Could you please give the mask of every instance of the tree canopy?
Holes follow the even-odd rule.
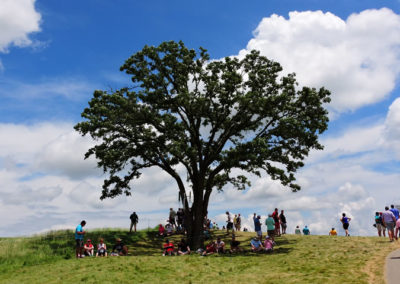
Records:
[[[260,175],[264,172],[274,179],[296,191],[300,189],[293,174],[303,165],[303,161],[311,149],[323,149],[317,137],[327,129],[328,113],[323,104],[330,102],[328,90],[321,88],[299,87],[294,74],[283,75],[280,64],[260,55],[259,51],[252,51],[242,58],[228,57],[221,60],[211,60],[206,50],[202,48],[197,51],[188,48],[181,42],[170,41],[156,46],[147,46],[130,57],[120,69],[131,76],[132,83],[128,86],[115,91],[96,90],[87,108],[81,113],[84,120],[76,125],[75,129],[83,135],[91,135],[98,143],[87,151],[85,158],[94,155],[108,177],[104,182],[101,198],[112,197],[122,194],[131,195],[132,180],[139,178],[144,169],[157,166],[176,180],[183,203],[188,208],[186,192],[192,191],[194,198],[192,209],[193,220],[206,214],[211,192],[215,189],[220,190],[229,183],[238,189],[244,189],[250,185],[248,174]],[[183,167],[186,173],[182,176],[177,169]],[[185,180],[190,184],[190,188],[185,188]]]

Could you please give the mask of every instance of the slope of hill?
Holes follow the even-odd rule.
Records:
[[[122,238],[129,247],[129,256],[125,257],[91,258],[75,259],[73,231],[59,231],[26,238],[0,238],[0,283],[67,283],[78,282],[97,283],[101,282],[114,283],[196,283],[204,282],[213,283],[237,283],[241,282],[254,283],[383,283],[383,269],[386,254],[398,247],[398,243],[389,243],[387,238],[367,237],[352,237],[304,236],[287,235],[277,238],[277,245],[273,254],[257,254],[249,252],[249,242],[254,233],[240,232],[237,237],[246,252],[234,254],[215,255],[202,257],[195,253],[189,256],[161,257],[161,247],[163,239],[157,236],[156,231],[141,231],[130,235],[127,231],[118,229],[92,230],[86,236],[96,242],[102,236],[110,249],[116,237]],[[229,237],[222,231],[214,231],[212,237],[221,236],[229,248]],[[183,236],[176,235],[171,237],[175,243]]]

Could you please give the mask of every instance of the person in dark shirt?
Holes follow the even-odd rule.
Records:
[[[183,255],[190,254],[190,248],[186,241],[182,238],[180,243],[178,245],[178,255]]]
[[[128,249],[126,245],[124,244],[120,238],[118,238],[116,239],[116,243],[113,247],[111,254],[113,256],[126,256],[128,253]]]
[[[240,243],[240,241],[238,241],[235,239],[235,235],[232,235],[232,241],[231,239],[230,244],[231,250],[230,248],[230,253],[239,252],[241,251],[241,248],[239,247]]]
[[[282,230],[282,234],[286,234],[286,230],[287,226],[286,222],[286,218],[284,214],[284,210],[281,210],[281,214],[279,216],[280,221]]]

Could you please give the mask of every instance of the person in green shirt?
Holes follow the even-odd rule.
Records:
[[[266,219],[265,223],[267,227],[267,231],[268,235],[272,240],[273,241],[274,241],[275,231],[275,222],[272,216],[272,214],[269,214],[267,219]]]

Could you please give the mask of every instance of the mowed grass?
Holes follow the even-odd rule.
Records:
[[[73,231],[59,231],[28,238],[10,238],[0,239],[0,283],[70,283],[75,282],[98,283],[214,283],[383,283],[383,268],[386,254],[400,246],[396,243],[389,243],[387,238],[369,237],[352,237],[304,236],[286,235],[276,239],[277,245],[273,254],[257,254],[249,252],[249,242],[254,233],[241,232],[236,235],[242,246],[247,252],[234,254],[214,255],[203,257],[198,255],[163,257],[161,247],[163,241],[155,231],[142,231],[130,235],[127,231],[109,229],[89,232],[87,236],[97,244],[98,238],[103,237],[110,250],[116,237],[121,237],[129,247],[130,255],[126,257],[93,258],[75,259]],[[229,237],[222,231],[214,231],[213,237],[221,236],[229,248]],[[170,238],[176,243],[183,236],[177,235]]]

